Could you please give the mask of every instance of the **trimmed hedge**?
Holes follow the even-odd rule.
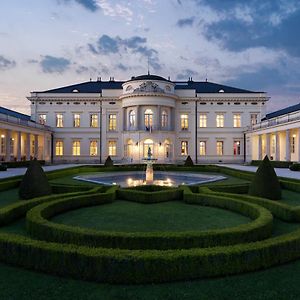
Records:
[[[300,163],[294,163],[290,165],[289,168],[291,171],[300,171]]]
[[[278,161],[270,160],[270,162],[274,169],[275,168],[289,168],[289,167],[292,163],[293,162],[287,161]],[[252,166],[259,166],[261,164],[262,160],[252,160],[251,163]]]

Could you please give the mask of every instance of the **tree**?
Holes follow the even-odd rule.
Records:
[[[191,159],[190,155],[188,155],[185,161],[184,166],[194,166],[193,160]]]
[[[281,199],[281,189],[280,184],[274,169],[271,164],[269,160],[267,154],[263,160],[260,164],[250,185],[248,193],[249,195],[261,197],[273,200],[277,200]]]
[[[51,187],[49,183],[45,173],[40,164],[36,159],[35,159],[30,162],[30,163],[25,174],[22,179],[21,183],[19,187],[19,196],[23,199],[29,199],[33,198],[47,195],[51,194]]]
[[[113,161],[109,155],[105,161],[104,166],[107,167],[112,167],[114,165]]]

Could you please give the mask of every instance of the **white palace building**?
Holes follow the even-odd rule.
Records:
[[[0,132],[1,136],[0,159],[5,160],[20,160],[35,157],[56,163],[76,162],[81,163],[103,163],[109,154],[115,162],[130,163],[139,163],[147,154],[149,148],[159,163],[169,163],[183,161],[189,154],[195,163],[210,163],[214,162],[231,163],[240,163],[254,159],[261,159],[266,153],[275,160],[300,161],[300,121],[300,104],[272,114],[265,114],[265,106],[269,98],[266,93],[250,91],[209,82],[195,82],[190,77],[188,81],[172,81],[159,76],[149,74],[130,78],[128,81],[116,81],[112,78],[108,81],[96,80],[40,92],[32,92],[28,99],[31,103],[31,117],[22,115],[4,108],[0,109]]]

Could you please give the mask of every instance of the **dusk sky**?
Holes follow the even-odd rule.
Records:
[[[209,81],[257,91],[266,91],[271,98],[268,104],[268,112],[300,102],[300,0],[251,0],[247,1],[231,0],[137,0],[133,1],[83,0],[11,0],[1,2],[0,35],[0,105],[29,114],[29,103],[26,97],[33,91],[39,91],[96,79],[100,75],[104,81],[112,76],[117,80],[126,80],[134,76],[147,73],[147,62],[149,57],[150,73],[166,77],[170,76],[172,80],[186,80],[192,76],[194,81],[203,81],[207,77]]]

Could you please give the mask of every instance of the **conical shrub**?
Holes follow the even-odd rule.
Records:
[[[23,178],[19,187],[19,196],[23,199],[29,199],[33,198],[47,195],[51,194],[51,187],[49,183],[45,173],[38,161],[35,159],[31,161]]]
[[[194,165],[193,161],[190,156],[191,155],[188,155],[185,161],[184,166],[193,166]]]
[[[271,164],[269,160],[267,154],[260,164],[252,181],[250,185],[248,194],[254,196],[262,197],[273,200],[277,200],[281,199],[281,189],[280,184],[274,169]]]
[[[104,165],[105,167],[109,167],[113,166],[113,161],[109,155],[105,161]]]

